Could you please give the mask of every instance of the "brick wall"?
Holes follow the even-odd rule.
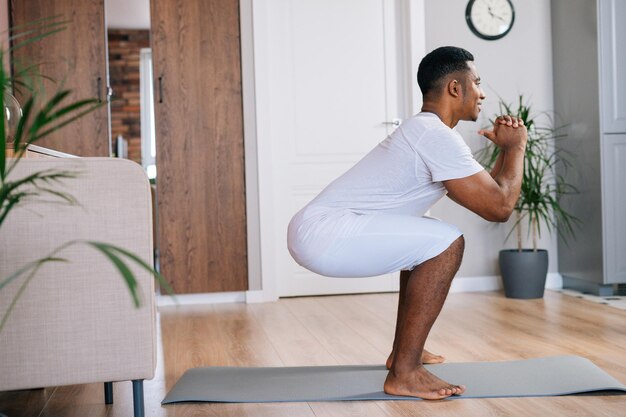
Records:
[[[110,82],[113,92],[113,99],[111,103],[111,134],[113,149],[116,153],[118,134],[128,141],[128,158],[141,164],[141,137],[140,94],[140,49],[150,46],[148,30],[108,29],[108,37]]]

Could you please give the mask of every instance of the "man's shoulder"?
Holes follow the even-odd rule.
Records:
[[[458,133],[451,129],[439,120],[438,116],[425,116],[421,114],[418,114],[407,120],[403,125],[403,132],[407,137],[411,138],[411,141],[416,143],[423,142],[427,142],[450,139],[455,139],[458,137]]]

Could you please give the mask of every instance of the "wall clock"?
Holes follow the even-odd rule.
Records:
[[[465,15],[467,23],[471,31],[477,36],[486,40],[496,40],[501,38],[508,34],[512,27],[515,19],[515,13],[513,5],[510,0],[470,0],[467,5]]]

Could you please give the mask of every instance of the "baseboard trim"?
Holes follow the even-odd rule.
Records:
[[[156,299],[158,307],[181,306],[192,305],[203,305],[227,303],[241,303],[246,302],[246,292],[221,292],[219,293],[208,293],[186,294],[182,294],[173,296],[165,295],[157,295]]]
[[[501,276],[475,276],[457,277],[453,280],[450,293],[466,292],[495,291],[503,289],[502,285]],[[563,280],[560,273],[548,273],[547,276],[545,289],[561,289],[563,286]]]
[[[205,305],[225,303],[259,303],[276,301],[277,297],[269,291],[259,290],[253,290],[242,292],[205,293],[195,294],[185,294],[173,296],[163,295],[157,295],[156,299],[158,307],[162,307],[190,305]],[[500,276],[493,276],[476,276],[456,277],[453,281],[450,292],[452,293],[490,291],[502,290],[502,282]],[[562,289],[563,285],[563,280],[560,273],[548,273],[546,283],[546,289]]]
[[[563,287],[563,279],[561,274],[559,273],[548,273],[546,284],[545,288],[550,289],[562,289]]]
[[[278,298],[273,292],[265,290],[251,290],[246,292],[246,303],[250,304],[251,303],[258,303],[273,302],[278,300]]]
[[[461,276],[455,278],[452,283],[450,291],[452,293],[469,292],[492,291],[500,290],[502,286],[501,280],[499,276]]]

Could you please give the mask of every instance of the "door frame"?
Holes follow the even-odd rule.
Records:
[[[272,176],[272,151],[271,147],[272,123],[268,106],[270,94],[269,82],[271,66],[266,48],[269,42],[268,3],[272,0],[240,0],[242,82],[246,185],[249,288],[245,297],[247,303],[274,301],[278,300],[276,249],[273,242],[274,220],[274,182]],[[399,54],[399,90],[402,94],[400,109],[404,118],[416,113],[421,106],[421,98],[415,80],[418,64],[417,58],[425,55],[425,17],[424,0],[397,0],[398,20],[397,39],[400,46]]]

